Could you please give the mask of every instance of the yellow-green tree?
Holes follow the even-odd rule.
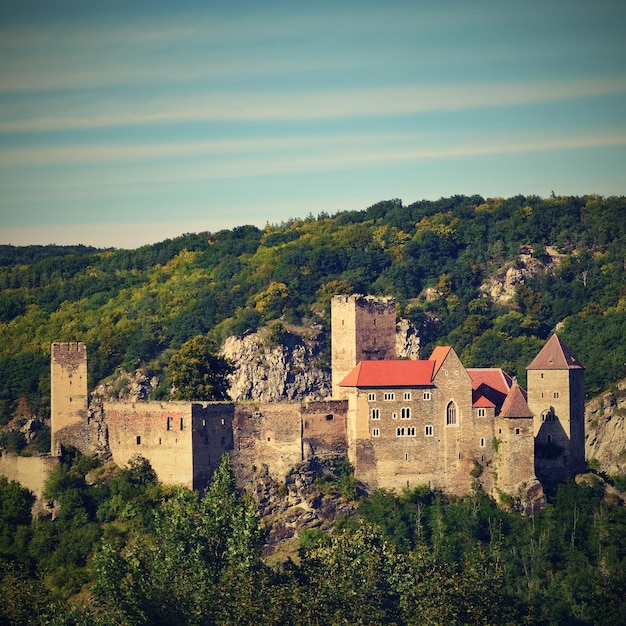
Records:
[[[180,400],[224,400],[228,398],[228,375],[232,372],[232,368],[227,360],[217,355],[213,341],[204,335],[199,335],[184,343],[178,351],[172,356],[168,368],[168,379],[172,389],[172,398]]]

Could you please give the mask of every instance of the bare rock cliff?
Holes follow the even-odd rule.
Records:
[[[595,459],[598,464],[600,470],[609,474],[626,474],[626,379],[619,382],[615,391],[609,392],[595,398],[588,402],[585,409],[586,429],[586,458],[590,461]]]
[[[546,247],[547,258],[543,261],[535,258],[527,252],[520,254],[516,261],[507,262],[494,276],[481,285],[481,291],[489,296],[496,303],[502,305],[510,305],[514,300],[517,286],[524,283],[532,277],[554,270],[560,263],[562,256],[551,246]]]
[[[308,338],[290,334],[282,345],[272,345],[267,339],[266,333],[258,332],[242,337],[229,336],[220,350],[220,355],[228,359],[235,368],[230,378],[230,396],[233,401],[252,400],[262,402],[271,402],[283,400],[298,401],[309,401],[322,400],[331,396],[331,376],[328,345],[330,339],[318,328],[312,328]],[[417,329],[407,320],[399,320],[396,333],[396,352],[399,358],[418,359],[420,352],[420,340]]]
[[[320,400],[330,395],[330,370],[321,366],[320,353],[323,347],[318,341],[305,341],[298,337],[293,337],[285,345],[271,346],[258,332],[242,337],[228,336],[219,354],[228,359],[234,367],[234,372],[230,378],[230,395],[233,401],[255,400],[265,402],[272,402],[286,399],[294,401]]]

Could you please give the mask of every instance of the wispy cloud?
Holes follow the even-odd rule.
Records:
[[[126,186],[170,184],[301,173],[344,170],[365,167],[381,167],[395,163],[424,160],[440,160],[501,154],[516,154],[626,146],[626,129],[615,129],[573,134],[503,133],[368,133],[352,135],[306,136],[260,139],[165,143],[157,145],[91,146],[42,149],[25,149],[0,151],[0,164],[9,173],[12,167],[37,164],[78,165],[91,162],[102,165],[95,170],[85,169],[78,177],[73,168],[53,169],[35,179],[22,182],[5,173],[1,191],[28,195],[32,199],[44,199],[46,195],[60,197],[70,191],[101,189],[120,189]]]
[[[440,86],[436,85],[410,85],[395,87],[356,89],[339,89],[303,93],[249,92],[226,92],[152,101],[137,102],[123,101],[87,104],[71,115],[61,114],[0,122],[0,132],[43,131],[111,127],[140,124],[159,124],[210,121],[300,121],[407,115],[438,111],[456,111],[483,108],[505,107],[570,100],[611,94],[626,93],[626,75],[572,80]]]

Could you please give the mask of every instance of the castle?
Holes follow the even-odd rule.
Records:
[[[396,313],[394,299],[352,295],[333,297],[331,319],[332,399],[308,403],[278,402],[262,404],[223,402],[108,402],[98,409],[87,406],[86,347],[80,343],[53,343],[51,355],[51,421],[53,454],[63,445],[73,445],[88,454],[107,449],[115,462],[122,467],[136,454],[148,459],[161,481],[203,490],[223,453],[230,453],[234,468],[244,474],[259,471],[282,481],[290,468],[310,458],[346,454],[354,467],[356,478],[368,488],[400,489],[422,485],[461,495],[480,485],[489,494],[518,496],[539,480],[546,487],[584,470],[584,368],[555,334],[528,366],[528,392],[499,368],[465,368],[451,346],[438,346],[427,360],[398,360],[395,353]]]

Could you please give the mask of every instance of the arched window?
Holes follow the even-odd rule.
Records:
[[[457,412],[456,405],[451,401],[448,405],[446,411],[446,425],[457,425]]]

